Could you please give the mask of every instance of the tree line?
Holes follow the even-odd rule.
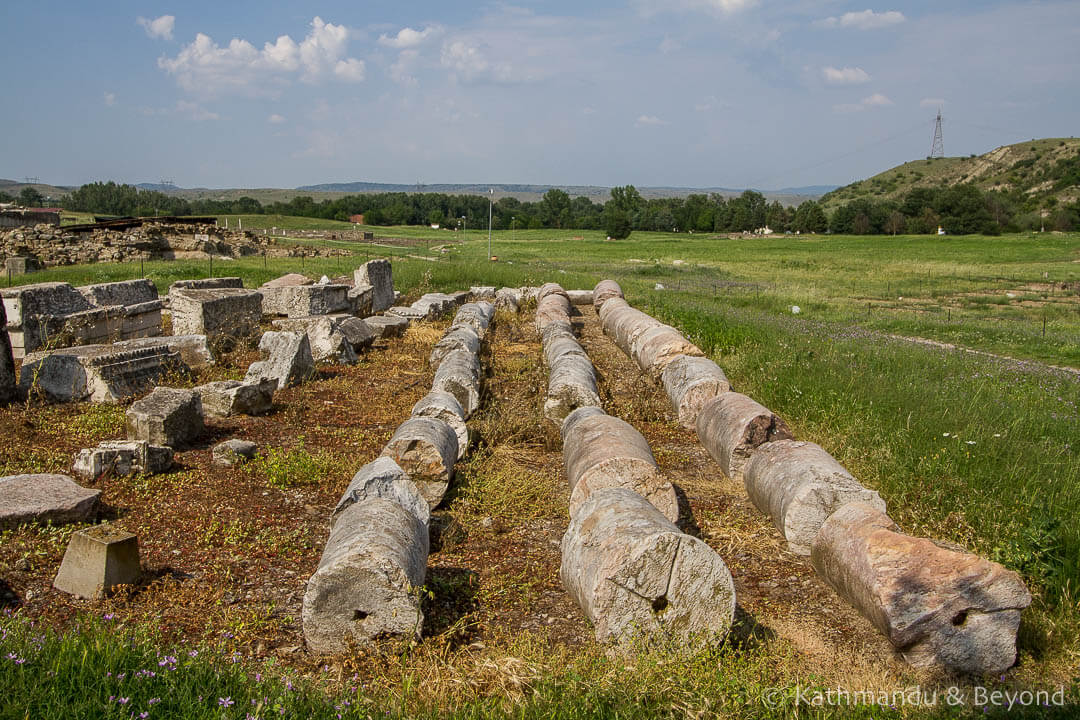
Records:
[[[582,196],[571,198],[564,190],[550,189],[537,202],[525,202],[512,197],[499,198],[491,207],[492,227],[497,230],[545,228],[603,230],[612,237],[623,238],[635,230],[673,232],[751,232],[767,226],[775,232],[863,234],[935,234],[939,226],[951,234],[997,234],[1037,228],[1068,230],[1080,228],[1080,201],[1070,205],[1051,203],[1045,217],[1007,193],[981,190],[972,184],[938,188],[915,188],[897,200],[855,199],[828,212],[821,203],[810,199],[795,207],[786,207],[750,189],[733,198],[715,194],[691,194],[684,198],[643,198],[633,185],[611,188],[610,197],[601,204]],[[486,196],[433,193],[387,193],[359,194],[318,202],[309,196],[297,196],[289,201],[264,204],[248,196],[234,200],[188,199],[111,181],[85,184],[61,200],[64,209],[120,216],[258,214],[275,214],[345,221],[361,213],[367,225],[428,225],[485,227],[490,203]]]

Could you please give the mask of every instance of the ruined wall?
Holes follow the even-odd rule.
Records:
[[[0,261],[19,256],[36,257],[45,267],[102,262],[119,262],[143,260],[205,258],[208,253],[233,257],[264,254],[273,257],[351,254],[347,251],[307,248],[292,248],[276,244],[273,239],[247,231],[229,230],[211,225],[172,225],[160,223],[149,223],[142,226],[120,230],[102,229],[75,231],[44,225],[0,232]]]

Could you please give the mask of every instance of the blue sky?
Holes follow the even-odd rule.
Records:
[[[671,185],[774,188],[815,184],[843,184],[929,153],[934,114],[943,107],[947,155],[982,153],[996,146],[1038,137],[1076,135],[1080,121],[1080,2],[848,2],[844,0],[606,0],[599,2],[311,2],[107,2],[5,3],[0,10],[0,61],[6,70],[0,126],[0,176],[72,185],[97,180],[152,182],[165,178],[187,187],[285,187],[336,181]]]

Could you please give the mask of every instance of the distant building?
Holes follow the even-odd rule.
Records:
[[[349,222],[360,224],[364,224],[364,214],[354,214],[349,217]]]
[[[39,224],[60,226],[61,208],[33,208],[21,209],[8,209],[0,210],[0,228],[32,227]]]

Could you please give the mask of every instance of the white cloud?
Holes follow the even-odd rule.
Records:
[[[116,101],[116,94],[109,92],[104,92],[104,101],[105,105],[110,107],[115,105]]]
[[[880,93],[875,93],[863,99],[858,103],[850,104],[840,104],[834,106],[833,111],[843,113],[858,112],[877,107],[884,107],[894,105],[893,101],[886,96]]]
[[[221,117],[216,113],[207,110],[197,103],[188,101],[178,101],[176,107],[176,112],[187,116],[196,121],[218,120]]]
[[[152,20],[140,16],[136,19],[137,24],[143,27],[148,37],[168,40],[172,40],[175,23],[175,17],[171,15],[164,15]]]
[[[943,107],[945,104],[945,100],[937,98],[925,98],[920,101],[920,107],[926,108],[930,108]]]
[[[837,68],[830,66],[822,68],[822,74],[826,82],[832,84],[845,85],[862,84],[870,81],[870,77],[863,69],[856,67],[851,67]]]
[[[467,83],[491,82],[501,84],[509,84],[526,81],[528,79],[517,76],[512,65],[506,62],[490,62],[480,47],[465,40],[456,40],[443,43],[441,55],[441,65],[452,72],[460,80]]]
[[[726,15],[741,11],[756,4],[758,0],[635,0],[642,14],[651,15],[666,11],[698,11],[716,15]]]
[[[397,49],[404,49],[413,48],[422,44],[442,33],[442,27],[432,25],[427,27],[422,30],[415,30],[409,27],[402,28],[395,36],[389,36],[383,33],[378,39],[378,44]]]
[[[271,124],[283,124],[286,122],[286,118],[279,114],[274,113],[267,118],[267,122]]]
[[[334,68],[334,74],[340,79],[347,82],[363,82],[365,74],[365,66],[363,62],[354,58],[350,58],[336,62]]]
[[[694,105],[694,110],[700,113],[723,109],[730,108],[731,104],[720,100],[716,97],[711,95],[706,97]]]
[[[412,68],[419,55],[418,51],[410,49],[403,50],[399,53],[398,60],[389,67],[389,74],[392,80],[397,83],[403,85],[417,85],[419,81],[412,75]]]
[[[317,15],[312,21],[307,35],[299,44],[287,35],[279,36],[274,43],[267,42],[260,51],[247,40],[234,38],[224,47],[218,45],[207,35],[198,32],[194,41],[183,47],[175,58],[161,57],[158,61],[159,67],[176,78],[181,87],[195,94],[213,95],[225,92],[239,92],[247,94],[272,94],[273,87],[288,82],[291,74],[301,70],[301,80],[313,83],[331,75],[348,82],[358,82],[364,79],[364,63],[358,59],[346,57],[349,32],[344,26],[325,22]]]
[[[635,126],[640,127],[649,127],[664,126],[669,124],[668,122],[656,116],[648,115],[642,115],[639,116],[635,122]]]
[[[869,9],[857,12],[848,12],[838,17],[834,16],[826,18],[815,23],[818,27],[833,28],[852,28],[862,30],[869,30],[881,28],[905,22],[906,18],[900,11],[887,11],[878,13],[872,10]]]

